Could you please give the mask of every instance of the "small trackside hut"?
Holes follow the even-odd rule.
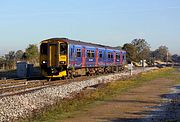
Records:
[[[126,53],[125,51],[108,46],[101,45],[99,44],[95,44],[84,42],[72,40],[65,38],[52,38],[45,40],[41,41],[40,48],[40,65],[42,74],[49,79],[58,77],[60,78],[71,77],[79,75],[91,75],[103,73],[108,73],[122,70],[123,67],[126,62]]]

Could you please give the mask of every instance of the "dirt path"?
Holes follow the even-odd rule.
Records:
[[[170,103],[164,101],[163,98],[169,97],[168,96],[167,92],[168,93],[170,93],[173,86],[174,84],[171,79],[160,78],[162,79],[157,79],[149,82],[137,88],[135,88],[127,92],[122,94],[111,100],[104,101],[100,104],[99,104],[80,113],[75,115],[75,116],[62,121],[69,122],[84,122],[105,121],[111,121],[116,122],[123,121],[127,122],[142,121],[161,121],[168,116],[171,116],[171,118],[175,118],[180,121],[179,115],[180,118],[180,100],[180,94],[178,93],[174,93],[176,97],[175,98],[176,102],[170,101]],[[159,107],[161,107],[163,106],[163,110]],[[177,109],[177,111],[174,111],[174,109]],[[176,112],[175,116],[173,112]],[[173,106],[174,108],[173,110],[172,108]],[[171,96],[172,98],[171,94],[169,94]]]

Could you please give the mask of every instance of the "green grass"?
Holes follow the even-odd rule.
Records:
[[[73,117],[73,115],[79,112],[86,111],[86,109],[87,109],[96,105],[99,104],[105,100],[110,99],[117,95],[121,94],[133,88],[138,87],[148,82],[149,81],[160,78],[166,78],[173,79],[176,83],[180,83],[179,78],[180,80],[180,77],[178,73],[174,73],[177,71],[176,70],[171,68],[165,68],[167,69],[163,69],[147,72],[149,73],[143,73],[133,77],[127,80],[121,80],[113,82],[103,85],[99,86],[96,90],[88,91],[84,91],[74,96],[74,98],[63,100],[59,102],[52,106],[48,106],[43,109],[43,110],[36,112],[35,112],[31,118],[24,120],[27,121],[35,121],[33,122],[46,121],[53,122],[57,120],[65,119],[66,118]]]

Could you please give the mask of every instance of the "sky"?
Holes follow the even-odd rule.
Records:
[[[27,0],[0,0],[0,55],[6,54],[10,51],[25,50],[29,44],[39,44],[42,40],[50,38],[59,37],[64,37],[75,40],[78,40],[112,46],[122,46],[126,43],[130,43],[133,39],[138,38],[142,38],[146,40],[150,45],[152,50],[156,50],[159,46],[164,45],[168,47],[171,54],[180,54],[180,0]]]

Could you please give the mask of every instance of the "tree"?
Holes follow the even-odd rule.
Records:
[[[13,69],[15,66],[15,51],[11,51],[7,54],[5,54],[6,65],[8,68],[9,69]]]
[[[146,48],[142,50],[138,55],[139,60],[144,60],[145,58],[146,62],[149,62],[150,60],[150,49],[148,48]]]
[[[16,61],[21,60],[22,60],[24,52],[22,50],[18,50],[17,52],[16,50],[15,57]]]
[[[158,60],[164,61],[171,60],[171,58],[170,54],[168,50],[168,47],[164,46],[160,46],[159,48],[154,51],[155,59]]]
[[[149,59],[150,55],[150,45],[144,40],[146,39],[134,39],[131,43],[134,47],[135,45],[137,55],[137,59],[138,61],[143,60],[147,60],[147,61],[151,59]]]
[[[137,61],[137,56],[136,58],[137,52],[135,46],[129,43],[127,43],[123,45],[122,49],[126,51],[126,57],[128,62],[131,61]]]
[[[4,69],[5,67],[5,63],[6,61],[4,56],[0,57],[0,69]]]
[[[30,44],[26,49],[25,54],[24,58],[25,56],[27,60],[32,63],[35,64],[38,62],[39,58],[39,54],[37,45],[33,44]]]
[[[150,61],[149,59],[149,65],[154,65],[155,61],[155,51],[150,51],[150,59],[149,57]]]

